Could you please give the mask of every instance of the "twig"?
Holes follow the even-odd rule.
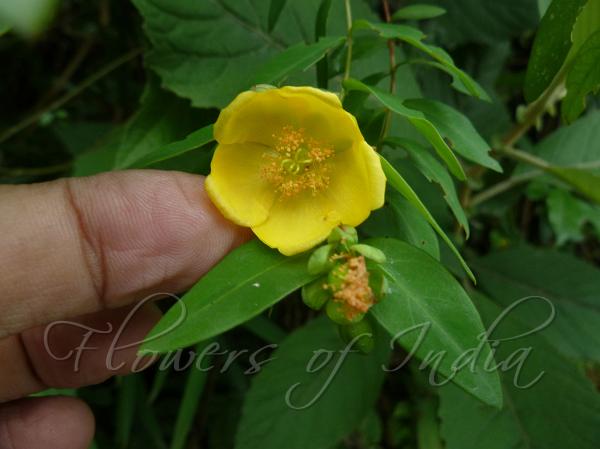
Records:
[[[81,64],[89,52],[92,47],[93,41],[94,40],[91,36],[87,36],[82,43],[71,60],[67,65],[48,91],[43,95],[34,109],[43,108],[43,106],[65,87],[77,69]]]
[[[516,186],[543,174],[543,171],[539,170],[534,170],[520,175],[514,176],[496,184],[488,189],[474,196],[470,199],[469,206],[473,207],[507,191]]]
[[[24,130],[38,121],[43,115],[61,107],[84,91],[86,89],[119,67],[140,55],[142,52],[142,48],[137,48],[114,60],[86,79],[80,84],[45,108],[34,112],[12,127],[0,134],[0,143],[4,142],[16,134]]]
[[[352,13],[351,9],[350,0],[345,0],[345,5],[347,28],[347,51],[346,58],[344,75],[343,79],[345,80],[349,79],[351,67],[353,46],[352,29]]]
[[[563,69],[555,78],[550,86],[546,90],[539,99],[528,106],[522,119],[506,134],[502,140],[502,146],[506,147],[510,147],[517,143],[520,139],[530,128],[534,126],[541,116],[545,113],[549,106],[555,102],[563,95],[566,70]]]
[[[0,167],[0,176],[11,178],[15,178],[27,176],[28,177],[32,177],[52,175],[64,172],[71,169],[72,165],[72,162],[68,162],[45,167],[23,167],[9,168]]]
[[[538,168],[545,171],[551,168],[551,164],[544,160],[524,151],[514,148],[507,146],[498,150],[515,160],[526,163],[530,165]]]
[[[544,160],[523,151],[513,148],[513,147],[537,122],[547,110],[549,106],[555,102],[563,95],[566,70],[563,68],[550,85],[538,100],[528,106],[523,117],[503,138],[497,151],[502,153],[507,156],[546,171],[551,165]],[[487,198],[480,198],[484,192],[471,198],[471,190],[466,186],[461,199],[462,206],[466,207],[473,206],[476,198],[478,205]],[[487,168],[479,166],[473,176],[481,177]],[[502,181],[501,185],[507,181]],[[494,189],[495,186],[489,189]]]

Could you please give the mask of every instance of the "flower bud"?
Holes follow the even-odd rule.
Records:
[[[252,90],[253,90],[256,92],[263,92],[269,90],[276,89],[276,87],[272,85],[268,84],[257,84],[253,86]]]
[[[386,256],[382,251],[377,248],[364,244],[354,244],[350,249],[358,254],[362,255],[366,258],[371,260],[376,263],[381,264],[386,263]]]
[[[368,318],[364,318],[356,323],[347,325],[342,325],[338,326],[338,329],[340,336],[345,343],[348,344],[354,341],[353,346],[363,353],[368,355],[374,349],[375,341],[373,328]]]
[[[330,258],[333,245],[327,244],[316,249],[311,255],[308,262],[308,273],[312,275],[326,273],[332,269],[334,265]]]
[[[376,301],[379,302],[384,297],[390,293],[390,289],[388,281],[384,274],[381,270],[377,269],[372,269],[370,272],[369,281],[369,285],[372,291]]]
[[[355,245],[358,241],[358,237],[356,229],[352,227],[343,225],[332,230],[327,242],[331,244],[336,244],[340,243],[349,246]]]
[[[331,295],[329,291],[325,289],[326,283],[326,278],[324,277],[303,286],[301,291],[302,299],[305,305],[314,310],[320,310],[331,297]]]
[[[355,323],[359,321],[364,317],[364,313],[358,313],[352,309],[346,304],[336,300],[332,299],[327,302],[326,308],[326,312],[328,316],[331,320],[337,324],[342,325],[347,325]]]

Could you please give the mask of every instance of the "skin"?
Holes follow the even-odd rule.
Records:
[[[102,382],[114,375],[131,372],[138,348],[134,347],[116,353],[112,362],[117,370],[107,367],[106,356],[117,331],[137,301],[157,292],[178,293],[186,290],[231,250],[249,238],[248,232],[226,221],[213,206],[203,189],[203,177],[174,172],[145,171],[128,171],[104,174],[82,179],[71,178],[41,184],[0,187],[0,364],[0,449],[86,449],[94,434],[94,418],[88,407],[79,399],[62,397],[24,398],[32,393],[49,388],[75,388]],[[45,325],[57,320],[69,320],[102,330],[112,324],[112,332],[94,335],[86,344],[97,348],[83,353],[78,371],[74,371],[73,360],[60,361],[50,355],[44,341]],[[139,342],[161,316],[158,309],[151,303],[142,306],[124,328],[118,344]],[[84,331],[74,326],[58,326],[49,333],[48,344],[54,355],[67,354],[81,343]]]

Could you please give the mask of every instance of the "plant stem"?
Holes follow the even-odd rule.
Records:
[[[137,48],[114,60],[87,78],[80,84],[60,98],[53,102],[45,108],[34,112],[12,127],[0,134],[0,143],[4,142],[18,133],[33,125],[45,114],[59,108],[77,96],[89,87],[122,65],[139,56],[142,52],[142,48]]]
[[[389,53],[390,75],[390,85],[389,89],[392,96],[396,91],[396,73],[398,65],[396,63],[395,53],[396,49],[396,44],[394,39],[389,39],[387,42]],[[389,130],[392,111],[388,108],[386,111],[380,135],[378,140],[377,149],[379,151],[384,140]],[[387,23],[392,22],[390,8],[388,0],[383,0],[384,16]]]
[[[472,197],[470,189],[466,188],[461,197],[461,202],[464,207],[472,207],[485,201],[521,183],[539,175],[548,170],[552,166],[548,162],[531,154],[518,149],[506,146],[497,150],[504,155],[520,162],[523,162],[540,169],[541,171],[530,172],[525,174],[507,179]]]
[[[394,39],[389,39],[387,42],[389,52],[390,72],[390,93],[394,94],[396,91],[396,70],[395,53],[396,45]],[[387,23],[389,23],[392,21],[390,8],[388,0],[383,0],[384,15]]]
[[[54,82],[49,91],[44,94],[34,109],[42,108],[52,100],[56,95],[60,93],[69,82],[71,78],[89,53],[93,46],[94,38],[90,36],[86,36],[78,49],[69,63],[68,63],[59,76]]]
[[[489,188],[472,197],[469,202],[469,206],[472,207],[476,206],[490,199],[507,191],[516,186],[543,174],[543,171],[537,170],[525,173],[520,175],[514,176],[496,184]]]
[[[520,140],[530,128],[534,126],[541,116],[545,113],[549,106],[555,102],[563,95],[566,71],[564,66],[540,98],[528,106],[521,121],[514,126],[502,139],[500,148],[496,150],[511,158],[528,164],[546,171],[550,167],[549,163],[526,152],[513,148],[514,144]],[[487,191],[481,193],[475,196],[471,199],[471,191],[467,186],[462,196],[464,200],[462,203],[465,207],[481,203],[492,196],[487,197]],[[484,167],[478,166],[476,172],[476,176],[481,176],[486,170]],[[504,183],[508,183],[510,179],[497,184],[501,190],[505,187]],[[492,186],[489,190],[493,192],[496,186]],[[486,192],[486,196],[482,195]]]
[[[71,162],[64,163],[43,167],[26,167],[10,168],[0,167],[0,176],[12,178],[27,176],[35,177],[36,176],[44,176],[58,174],[69,170],[72,166]]]
[[[544,160],[524,151],[513,148],[508,146],[498,150],[507,156],[515,160],[526,163],[530,165],[546,171],[551,168],[551,164]]]
[[[546,90],[541,97],[527,107],[524,116],[521,121],[517,124],[506,134],[502,140],[502,145],[506,147],[510,147],[517,143],[520,139],[539,119],[545,112],[549,106],[562,96],[566,72],[563,68],[555,78],[550,86]]]
[[[352,35],[352,13],[351,9],[350,0],[345,0],[345,5],[347,28],[347,52],[346,57],[345,70],[343,79],[345,80],[349,79],[350,75],[351,66],[352,58],[353,42]]]
[[[467,206],[472,207],[476,206],[525,182],[540,176],[544,174],[546,169],[551,166],[548,162],[517,149],[509,149],[506,155],[522,162],[525,162],[531,165],[541,168],[517,175],[500,182],[470,198]],[[584,170],[592,170],[600,168],[600,160],[564,166],[570,168]]]

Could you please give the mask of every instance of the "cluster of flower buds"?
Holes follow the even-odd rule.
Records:
[[[358,237],[355,229],[346,225],[333,229],[326,244],[316,249],[308,260],[308,270],[310,274],[322,276],[302,288],[302,297],[305,304],[316,311],[324,308],[329,318],[338,325],[340,335],[345,342],[356,340],[356,347],[367,354],[373,347],[372,329],[369,320],[365,316],[369,309],[383,298],[388,291],[387,279],[380,267],[386,260],[385,254],[375,247],[358,243]]]

